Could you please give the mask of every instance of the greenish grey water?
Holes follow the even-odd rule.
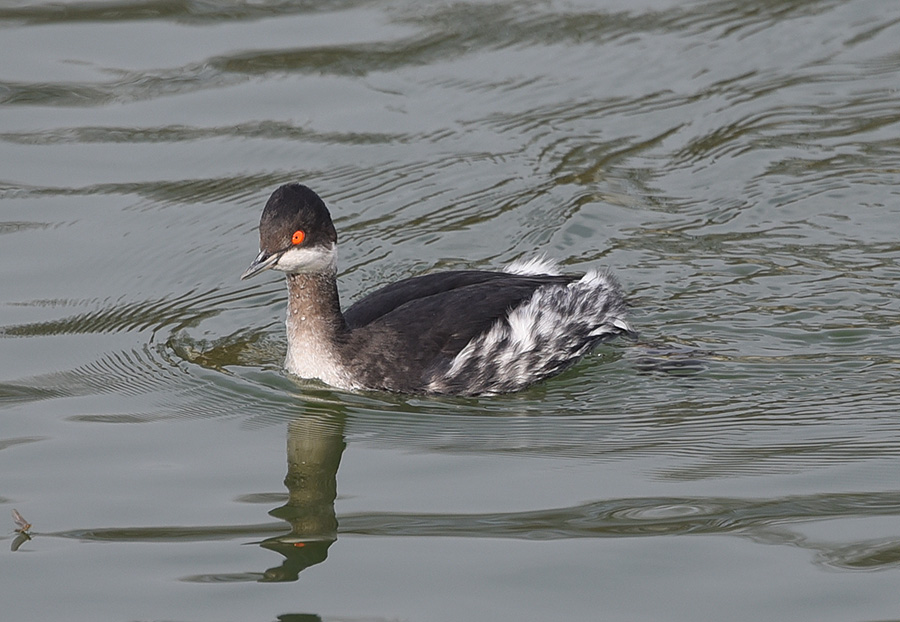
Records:
[[[886,0],[399,3],[124,1],[13,4],[0,8],[0,504],[8,522],[0,557],[0,613],[9,620],[695,620],[699,619],[884,620],[900,617],[896,585],[900,562],[900,290],[900,107],[900,5]],[[561,259],[568,270],[610,265],[629,294],[641,340],[607,345],[568,373],[520,394],[476,400],[343,393],[282,374],[284,289],[280,280],[237,281],[256,251],[258,212],[275,185],[296,179],[317,188],[332,208],[341,239],[341,296],[349,302],[391,280],[449,267],[491,268],[541,252]],[[14,533],[13,507],[32,524],[30,541]]]

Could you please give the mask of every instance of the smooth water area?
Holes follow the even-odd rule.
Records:
[[[130,621],[317,620],[899,620],[900,609],[900,4],[892,0],[634,0],[453,3],[147,0],[11,3],[0,6],[0,536],[0,617],[4,620]],[[276,273],[238,281],[257,251],[258,216],[271,190],[290,180],[309,184],[330,204],[339,233],[341,294],[346,304],[390,281],[442,269],[492,269],[539,253],[558,258],[569,272],[608,265],[627,291],[641,339],[606,344],[572,370],[520,394],[472,399],[347,393],[283,374],[285,286]],[[15,531],[13,508],[30,524],[30,540]]]

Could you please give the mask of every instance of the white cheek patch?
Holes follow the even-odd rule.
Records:
[[[272,268],[289,273],[317,273],[336,272],[337,260],[337,249],[335,244],[329,247],[308,247],[296,246],[284,252]]]

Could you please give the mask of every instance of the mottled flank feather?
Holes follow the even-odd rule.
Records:
[[[430,392],[466,394],[500,393],[520,390],[531,384],[558,373],[573,364],[601,342],[622,334],[635,335],[634,331],[625,318],[626,306],[617,281],[608,272],[590,271],[580,279],[564,284],[552,284],[537,289],[529,301],[515,308],[504,318],[497,320],[489,330],[471,340],[444,369],[434,375],[428,386]],[[543,260],[534,260],[514,267],[518,270],[542,270],[541,275],[556,266]]]

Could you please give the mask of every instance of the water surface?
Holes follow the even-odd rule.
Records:
[[[900,562],[900,336],[898,172],[900,168],[900,5],[887,0],[393,3],[125,1],[11,4],[0,9],[0,504],[7,520],[0,572],[0,612],[10,620],[695,620],[699,619],[884,620],[897,618]],[[641,340],[604,346],[568,373],[517,395],[466,399],[345,393],[282,373],[284,285],[276,275],[237,280],[256,253],[258,214],[272,189],[291,180],[315,187],[332,209],[339,232],[341,295],[346,304],[391,280],[442,269],[491,268],[540,253],[559,258],[567,271],[612,267],[628,293]],[[32,525],[30,541],[14,532],[13,507]]]

